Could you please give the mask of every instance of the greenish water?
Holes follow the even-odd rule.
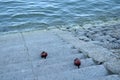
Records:
[[[120,20],[120,0],[0,0],[0,32],[17,31],[25,30],[38,29],[53,28],[59,26],[65,26],[69,27],[69,25],[82,25],[89,24],[104,23],[109,21],[113,21],[116,22]]]

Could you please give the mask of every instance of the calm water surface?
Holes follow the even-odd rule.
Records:
[[[0,0],[0,32],[15,31],[27,30],[32,29],[43,29],[51,27],[55,27],[63,25],[71,25],[75,24],[82,25],[87,24],[93,22],[101,21],[106,22],[112,20],[116,21],[120,19],[120,0]]]

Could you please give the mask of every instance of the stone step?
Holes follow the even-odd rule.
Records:
[[[89,79],[87,80],[120,80],[120,76],[118,75],[110,75],[106,76],[97,78]]]
[[[25,49],[23,40],[20,34],[21,33],[15,33],[17,34],[12,34],[0,35],[0,66],[3,65],[1,66],[5,66],[9,64],[18,63],[28,61],[28,54],[27,54]]]
[[[13,72],[8,73],[0,74],[0,80],[32,80],[30,79],[29,78],[29,77],[34,79],[33,80],[37,77],[35,77],[33,72],[32,69],[28,69],[24,70]]]
[[[56,40],[53,41],[48,43],[44,42],[43,44],[40,40],[41,40],[45,41],[43,40],[45,39],[40,38],[42,39],[39,40],[39,39],[33,41],[29,41],[29,43],[25,37],[26,42],[26,46],[28,49],[28,50],[31,60],[34,60],[39,59],[39,56],[42,51],[44,51],[48,52],[48,58],[58,57],[63,56],[67,56],[67,55],[79,53],[77,49],[73,49],[71,44],[68,44],[60,40],[59,38],[60,37],[55,37],[58,38],[59,40],[56,41]]]
[[[108,71],[105,69],[103,65],[95,65],[95,64],[92,59],[92,58],[97,61],[102,62],[109,60],[111,57],[111,53],[105,49],[101,47],[95,45],[91,43],[82,41],[72,35],[71,33],[63,31],[57,30],[49,31],[36,31],[17,33],[18,34],[5,35],[0,38],[0,49],[1,53],[0,62],[0,80],[57,80],[55,79],[60,80],[120,80],[118,75],[109,75]],[[78,69],[76,65],[75,67],[73,62],[76,57],[80,58],[82,63],[79,69]],[[47,59],[41,59],[40,57],[40,53],[44,50],[48,52],[48,56]],[[90,57],[93,57],[91,58],[87,58],[82,54],[86,54],[85,53]],[[82,53],[78,52],[78,48],[80,51],[84,51]],[[74,45],[76,49],[74,49],[72,48]],[[101,56],[102,54],[102,57],[98,57]],[[100,51],[102,50],[103,52]]]
[[[105,62],[110,60],[114,58],[115,58],[115,57],[112,52],[111,53],[108,49],[101,47],[103,46],[96,45],[90,42],[86,42],[78,39],[78,38],[73,36],[71,33],[66,31],[65,33],[65,31],[57,30],[53,30],[54,33],[65,40],[66,41],[73,45],[74,46],[79,49],[83,52],[87,54],[85,55],[87,55],[95,60],[95,61],[100,63],[101,62]],[[67,37],[68,36],[70,37]]]
[[[75,59],[76,58],[83,59],[87,58],[82,54],[70,54],[72,55],[65,56],[61,56],[52,58],[42,59],[32,61],[34,67],[38,66],[41,67],[45,65],[45,66],[48,65],[53,65],[53,64],[65,62],[70,61]]]
[[[1,49],[13,46],[22,45],[24,44],[21,36],[20,33],[15,33],[17,34],[12,34],[0,35],[0,49]]]
[[[27,43],[32,42],[40,41],[42,43],[51,42],[52,40],[52,42],[56,41],[60,41],[60,39],[51,32],[49,31],[44,31],[38,30],[38,31],[24,32],[22,34],[24,37]]]
[[[29,55],[28,57],[27,51],[26,51],[24,46],[19,46],[19,45],[16,47],[12,47],[12,46],[11,44],[11,48],[6,46],[7,47],[1,48],[0,49],[0,66],[5,66],[9,64],[12,64],[24,62],[29,60]]]
[[[55,58],[62,56],[66,56],[74,54],[79,54],[78,50],[76,49],[72,49],[68,44],[66,45],[67,44],[53,46],[53,44],[44,46],[35,45],[37,46],[28,47],[29,52],[28,50],[31,60],[36,60],[40,58],[40,55],[42,51],[46,51],[48,54],[47,58],[52,58],[57,57]]]
[[[71,70],[75,69],[79,69],[78,68],[77,66],[74,66],[74,59],[60,63],[56,63],[55,65],[55,62],[52,66],[52,64],[50,65],[46,65],[46,67],[44,63],[43,67],[40,63],[41,66],[34,66],[33,70],[36,71],[34,73],[38,76],[45,75],[54,74],[62,72]],[[86,59],[81,59],[81,64],[80,68],[86,67],[90,66],[95,65],[95,64],[92,59],[93,58],[90,58]]]
[[[31,67],[33,64],[33,67],[43,67],[49,65],[53,65],[53,64],[65,62],[73,60],[77,57],[81,59],[84,59],[86,57],[82,54],[76,54],[72,55],[68,55],[67,57],[65,56],[58,58],[43,59],[41,59],[39,57],[39,59],[35,61],[35,60],[31,62],[33,63],[32,65],[30,61],[23,62],[21,63],[11,64],[4,66],[5,65],[2,66],[1,64],[0,69],[0,74],[11,72],[14,72],[28,69],[33,68]]]
[[[108,75],[108,72],[103,65],[98,65],[94,66],[88,67],[72,70],[66,71],[60,73],[56,73],[52,75],[53,74],[49,75],[51,74],[46,75],[46,73],[44,76],[40,76],[39,75],[38,80],[57,80],[55,79],[60,80],[87,80],[91,78],[103,77],[104,76]]]

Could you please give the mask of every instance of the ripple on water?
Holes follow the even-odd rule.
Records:
[[[112,20],[116,21],[120,19],[120,1],[118,0],[68,0],[70,1],[64,0],[0,0],[0,12],[1,10],[0,17],[0,30],[1,32],[6,31],[18,30],[31,29],[38,29],[38,27],[42,29],[42,28],[46,28],[51,26],[62,25],[66,25],[68,26],[74,24],[82,25],[89,24],[92,22],[95,24],[98,24],[94,22],[98,22],[100,21],[104,23],[105,22]]]
[[[46,17],[47,15],[41,12],[42,13],[20,13],[13,15],[12,14],[12,18],[26,18],[39,17]]]

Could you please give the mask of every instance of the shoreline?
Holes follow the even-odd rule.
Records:
[[[72,29],[70,30],[75,29],[84,28],[85,29],[95,27],[108,26],[119,25],[120,24],[120,20],[119,19],[117,20],[111,20],[106,22],[102,21],[97,20],[99,21],[90,21],[88,24],[87,22],[83,24],[74,24],[64,25],[60,25],[50,26],[46,28],[47,27],[43,28],[38,28],[34,29],[36,28],[25,29],[15,30],[6,31],[2,31],[1,30],[0,35],[5,34],[17,33],[22,32],[27,32],[34,31],[45,30],[58,29],[62,29],[63,30]]]

